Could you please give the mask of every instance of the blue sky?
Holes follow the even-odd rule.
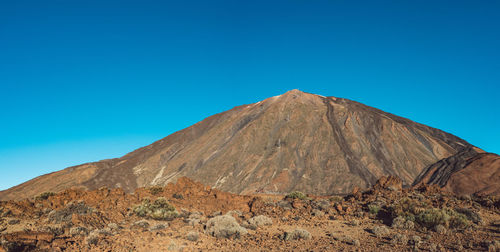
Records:
[[[296,88],[306,92],[352,99],[454,134],[487,151],[500,153],[500,122],[498,110],[500,106],[500,1],[182,1],[21,1],[0,1],[0,172],[0,189],[5,189],[42,174],[90,161],[121,156],[214,114],[242,104],[252,103]]]

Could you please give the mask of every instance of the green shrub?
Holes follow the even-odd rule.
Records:
[[[448,220],[449,222],[450,217],[446,212],[440,209],[432,208],[431,209],[427,209],[423,211],[423,212],[416,216],[416,221],[421,225],[428,228],[432,228],[438,225],[440,225],[447,226]]]
[[[155,186],[148,188],[149,192],[153,195],[157,195],[163,192],[163,187],[159,186]]]
[[[299,191],[296,191],[292,192],[288,194],[287,194],[285,198],[298,199],[302,200],[306,200],[307,198],[307,196],[303,193]]]
[[[141,204],[134,207],[133,210],[135,214],[141,217],[145,217],[157,220],[171,220],[175,218],[179,215],[174,206],[168,203],[166,199],[162,197],[155,199],[152,203],[151,200],[147,198],[143,200]]]
[[[42,193],[34,198],[36,199],[34,200],[45,200],[49,198],[50,196],[54,196],[56,194],[53,192],[44,192]]]
[[[378,214],[379,210],[380,212],[381,207],[379,205],[373,204],[369,204],[368,206],[369,212],[372,214],[376,214],[374,215]]]
[[[416,200],[407,198],[403,198],[398,202],[392,205],[389,210],[394,218],[401,217],[409,221],[413,221],[421,226],[428,228],[434,228],[439,225],[446,227],[460,229],[466,228],[470,225],[470,221],[468,220],[467,216],[452,209],[446,208],[443,209],[430,207],[427,202],[420,200]]]
[[[329,198],[330,202],[339,202],[344,200],[344,198],[340,196],[333,196]]]
[[[181,200],[181,199],[185,199],[184,198],[182,194],[174,193],[172,196],[173,198]]]
[[[408,198],[405,197],[391,206],[389,210],[389,211],[392,215],[394,218],[399,216],[405,218],[406,220],[415,221],[416,216],[420,214],[429,208],[427,203],[424,201],[416,200]]]
[[[452,209],[447,208],[443,209],[431,208],[433,209],[427,209],[416,217],[416,221],[421,225],[428,228],[433,228],[438,225],[442,225],[454,229],[460,229],[467,228],[470,224],[470,222],[465,215],[459,213]]]

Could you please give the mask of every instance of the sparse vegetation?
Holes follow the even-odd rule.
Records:
[[[391,227],[401,229],[405,229],[409,230],[414,228],[414,222],[410,220],[408,220],[401,216],[398,216],[392,220],[392,224]]]
[[[302,229],[295,229],[294,231],[290,232],[285,232],[282,237],[282,239],[286,241],[291,240],[295,240],[304,239],[306,240],[311,238],[311,234],[306,230]]]
[[[307,200],[308,198],[305,194],[299,191],[296,191],[292,192],[288,194],[287,194],[285,198],[294,199]]]
[[[479,214],[479,213],[471,209],[467,208],[456,208],[455,210],[456,212],[464,215],[465,216],[471,221],[476,224],[481,224],[484,222]]]
[[[56,211],[54,210],[49,213],[48,218],[50,222],[55,223],[70,222],[73,214],[86,215],[91,213],[95,210],[94,209],[88,206],[83,202],[79,202],[75,203],[70,203],[63,209]]]
[[[388,228],[384,226],[375,226],[375,227],[371,229],[371,231],[376,237],[380,238],[388,234],[389,232]]]
[[[368,207],[370,213],[373,214],[377,215],[381,208],[379,205],[375,204],[369,204]]]
[[[412,226],[409,222],[407,226],[407,221],[411,221],[416,223],[421,226],[427,228],[433,228],[439,225],[451,228],[460,229],[467,228],[470,224],[470,223],[466,216],[452,209],[446,208],[441,209],[432,207],[425,201],[415,200],[407,198],[404,198],[391,206],[389,210],[394,218],[393,224],[397,228],[403,228],[408,229]],[[403,221],[403,219],[407,220]]]
[[[431,208],[425,210],[416,216],[416,221],[421,225],[428,228],[432,228],[438,225],[442,225],[454,229],[461,229],[466,228],[471,224],[465,215],[458,213],[454,210],[446,208],[445,209]]]
[[[259,215],[251,218],[247,221],[246,222],[244,226],[247,228],[255,230],[257,227],[267,225],[272,225],[273,223],[272,219],[268,217],[263,215]]]
[[[410,237],[409,241],[410,245],[411,245],[415,247],[419,247],[421,244],[422,240],[420,236],[414,235]]]
[[[197,241],[199,238],[199,233],[195,231],[191,231],[186,235],[186,239],[190,241]]]
[[[162,224],[157,224],[150,228],[150,231],[154,231],[166,229],[169,226],[165,223],[160,223]]]
[[[50,196],[54,196],[56,194],[53,192],[44,192],[35,197],[35,200],[38,201],[43,200],[47,200]]]
[[[440,234],[446,234],[447,230],[445,226],[441,225],[436,225],[434,228],[435,231]]]
[[[340,202],[344,200],[344,198],[340,196],[332,196],[329,198],[330,202]]]
[[[156,201],[151,202],[151,200],[147,198],[143,200],[141,204],[134,207],[133,210],[136,215],[157,220],[172,220],[179,216],[179,215],[174,206],[172,206],[165,198],[161,197],[154,200]]]
[[[227,215],[220,215],[222,216],[217,216],[208,220],[206,225],[206,229],[207,233],[215,237],[220,238],[239,238],[243,235],[245,235],[249,232],[245,228],[240,226],[234,217]]]
[[[98,232],[91,232],[86,238],[85,240],[86,244],[90,246],[91,245],[97,245],[99,241],[99,236]]]
[[[311,213],[314,217],[315,216],[319,217],[324,216],[325,213],[322,211],[318,209],[313,209]]]
[[[182,194],[174,193],[172,196],[173,198],[181,200],[181,199],[185,199],[184,198]]]
[[[159,186],[152,186],[154,187],[149,187],[148,190],[152,195],[157,195],[163,192],[164,191],[163,187]]]
[[[403,234],[398,233],[396,234],[395,234],[391,240],[391,243],[394,244],[406,245],[408,241],[408,237],[407,236]]]
[[[135,222],[131,225],[134,227],[146,229],[147,228],[151,225],[150,224],[147,220],[140,220]]]

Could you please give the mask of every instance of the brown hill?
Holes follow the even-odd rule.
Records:
[[[417,185],[422,183],[429,184],[434,184],[438,185],[447,191],[457,194],[469,194],[500,195],[500,156],[492,153],[484,153],[473,148],[469,148],[454,155],[439,161],[425,169],[416,179],[414,184]]]
[[[293,90],[282,95],[269,98],[258,103],[236,107],[230,110],[210,117],[192,126],[172,134],[161,140],[132,152],[120,158],[85,164],[39,177],[0,193],[0,199],[14,199],[34,196],[44,191],[57,191],[73,187],[93,189],[105,186],[111,188],[119,187],[129,192],[139,187],[154,185],[164,185],[182,176],[186,176],[218,189],[235,193],[250,193],[254,192],[281,193],[298,190],[319,195],[350,192],[354,187],[367,188],[375,183],[377,178],[387,175],[399,176],[405,185],[410,185],[423,169],[438,161],[453,155],[472,146],[464,140],[444,132],[347,99],[320,96]]]

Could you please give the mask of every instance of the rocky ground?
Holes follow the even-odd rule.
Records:
[[[434,251],[464,250],[485,251],[500,251],[500,198],[488,196],[464,196],[458,197],[445,193],[434,187],[421,186],[413,189],[402,189],[400,180],[393,177],[384,177],[369,191],[354,190],[352,194],[341,196],[326,196],[318,197],[297,192],[286,195],[237,195],[210,188],[182,177],[176,184],[169,184],[165,187],[140,188],[132,194],[128,194],[119,189],[102,189],[91,191],[67,190],[58,194],[44,193],[33,199],[0,202],[0,251],[238,251],[407,251],[411,250]]]

